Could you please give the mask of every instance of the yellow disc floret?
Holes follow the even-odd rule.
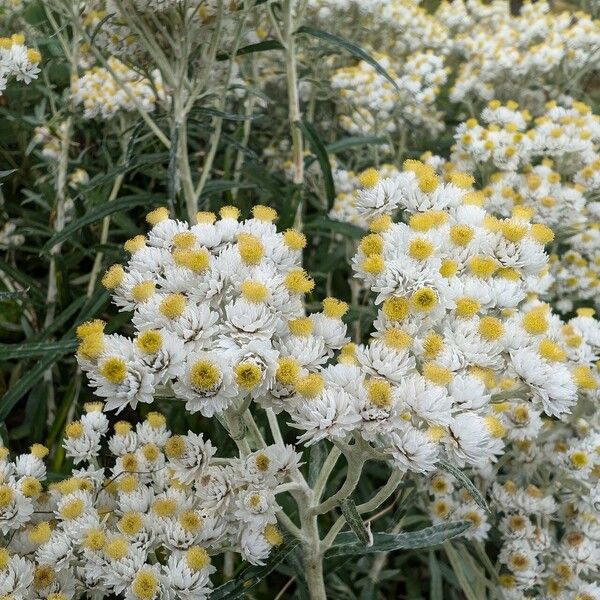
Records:
[[[116,289],[123,281],[125,276],[125,272],[122,265],[118,264],[114,264],[106,271],[103,277],[101,282],[104,287],[110,290]]]
[[[383,306],[383,312],[388,319],[392,321],[400,321],[406,318],[409,312],[409,301],[405,298],[392,296],[384,301]]]
[[[184,312],[187,306],[187,299],[182,293],[173,293],[167,295],[161,302],[159,306],[159,310],[161,314],[170,319],[175,319],[181,316]]]
[[[369,256],[375,254],[381,254],[384,246],[383,239],[379,234],[374,233],[363,237],[359,245],[360,250],[366,255]]]
[[[163,340],[160,331],[156,330],[146,330],[139,334],[135,342],[137,347],[144,353],[152,355],[157,353],[162,348]]]
[[[287,289],[293,293],[302,294],[310,292],[314,289],[315,283],[313,279],[301,268],[300,268],[290,270],[284,280],[284,284]]]
[[[263,205],[255,205],[252,210],[253,217],[258,220],[266,222],[272,222],[277,219],[278,215],[276,210],[270,207]]]
[[[323,312],[328,318],[337,319],[341,319],[345,315],[349,308],[347,303],[338,299],[332,297],[328,297],[323,300]]]
[[[159,586],[158,579],[154,572],[148,569],[142,569],[138,571],[133,580],[132,589],[134,596],[140,600],[153,600],[156,596]]]
[[[214,390],[221,382],[222,377],[221,372],[215,364],[207,360],[197,360],[192,366],[190,373],[190,382],[193,387],[201,391],[207,391]]]
[[[256,364],[247,360],[247,362],[243,362],[237,365],[234,370],[236,384],[245,390],[252,390],[261,384],[262,378],[262,369]]]
[[[393,392],[390,383],[382,379],[372,379],[367,384],[368,395],[370,402],[379,408],[385,409],[390,408],[393,400]]]
[[[496,260],[491,257],[478,255],[469,259],[468,264],[470,271],[476,276],[483,279],[488,279],[496,272],[499,266]]]
[[[313,321],[308,317],[301,317],[289,320],[288,322],[288,326],[291,333],[296,336],[305,337],[309,336],[313,333],[314,325]]]
[[[146,215],[146,220],[148,224],[154,226],[163,221],[169,218],[169,210],[165,207],[159,207]]]
[[[237,239],[238,243],[237,246],[240,256],[243,262],[248,265],[256,265],[260,263],[264,255],[264,247],[261,241],[254,235],[246,233],[241,233]]]
[[[373,168],[369,168],[360,174],[359,178],[359,182],[361,186],[367,188],[371,188],[375,186],[379,183],[380,177],[379,172]]]
[[[186,552],[186,561],[190,569],[197,571],[201,570],[209,565],[211,561],[209,556],[207,552],[204,548],[197,546],[191,546]]]
[[[299,251],[305,248],[307,244],[307,240],[305,235],[298,231],[294,229],[288,229],[283,235],[283,239],[285,244],[292,250]]]
[[[102,362],[99,371],[102,376],[110,382],[117,385],[123,382],[127,374],[127,366],[123,358],[113,356],[108,358]]]
[[[241,292],[244,298],[250,302],[255,303],[261,303],[265,301],[269,295],[269,291],[266,285],[260,282],[251,280],[246,280],[240,285]]]
[[[428,287],[424,287],[414,292],[411,298],[411,303],[415,310],[422,312],[429,312],[437,306],[438,300],[437,294],[433,288]]]
[[[449,235],[452,243],[458,246],[465,246],[470,243],[474,236],[474,230],[471,226],[464,224],[457,224],[452,226],[451,226]]]
[[[409,244],[408,250],[408,254],[413,258],[417,260],[425,260],[431,256],[434,251],[434,247],[433,243],[426,239],[417,237],[411,240]]]
[[[315,373],[312,373],[302,377],[297,378],[294,384],[296,391],[302,396],[306,398],[315,398],[320,395],[324,388],[325,383],[323,377]]]
[[[480,336],[489,341],[499,340],[504,335],[505,329],[503,323],[497,318],[489,316],[485,316],[480,319],[478,328]]]
[[[185,453],[187,449],[186,441],[184,437],[179,435],[174,435],[169,438],[165,444],[164,449],[166,454],[168,458],[173,459],[181,458]]]
[[[300,370],[300,364],[292,357],[281,357],[279,359],[276,374],[276,379],[281,383],[285,385],[293,385],[299,376]]]

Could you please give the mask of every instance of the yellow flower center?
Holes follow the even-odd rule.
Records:
[[[302,396],[306,398],[314,398],[320,395],[324,388],[324,381],[323,377],[315,373],[312,373],[304,377],[299,378],[294,382],[296,391]]]
[[[241,292],[244,298],[250,302],[257,303],[262,303],[268,298],[269,291],[266,285],[258,281],[246,280],[241,285]]]
[[[244,362],[237,365],[234,370],[236,383],[242,388],[246,390],[251,390],[257,387],[261,383],[262,377],[262,370],[258,365],[252,362]]]
[[[386,381],[382,379],[374,379],[369,381],[367,385],[369,398],[370,402],[379,408],[386,409],[390,407],[392,403],[393,395],[391,385]]]
[[[243,233],[238,236],[238,243],[237,247],[241,258],[246,265],[256,265],[260,263],[264,255],[264,247],[261,241],[254,235]]]
[[[119,357],[110,357],[102,363],[99,371],[102,376],[110,382],[114,384],[119,384],[123,382],[127,373],[127,369],[125,361]]]
[[[147,569],[141,569],[136,575],[133,581],[132,590],[135,596],[140,600],[153,600],[157,594],[158,588],[158,580],[155,574],[151,571]]]
[[[418,290],[412,295],[411,300],[412,305],[417,311],[424,312],[429,312],[434,309],[438,302],[435,290],[429,287],[425,287]]]
[[[157,330],[146,330],[139,335],[136,341],[137,347],[145,353],[148,354],[156,354],[162,347],[163,342],[161,333]]]
[[[169,294],[160,302],[159,309],[162,315],[170,319],[175,319],[181,316],[185,311],[187,304],[186,298],[183,294],[177,293]]]
[[[278,367],[276,373],[276,379],[284,385],[293,385],[298,377],[300,370],[300,365],[293,357],[281,357],[278,362]]]
[[[197,546],[192,546],[187,550],[186,555],[186,562],[191,570],[198,571],[206,567],[210,564],[210,557],[205,549]]]
[[[190,381],[192,386],[197,389],[203,391],[212,391],[221,383],[222,377],[220,370],[211,362],[207,360],[199,360],[193,364],[190,373]]]

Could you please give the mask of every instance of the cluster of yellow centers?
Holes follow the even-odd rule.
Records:
[[[16,45],[21,46],[25,44],[25,36],[21,33],[16,33],[9,37],[0,37],[0,49],[9,50]],[[29,48],[27,51],[27,58],[30,63],[36,65],[42,61],[42,55],[38,50]]]

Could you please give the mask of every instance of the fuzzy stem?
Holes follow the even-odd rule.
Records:
[[[353,452],[349,452],[346,456],[348,467],[345,481],[340,489],[332,496],[320,504],[316,506],[311,507],[311,513],[317,515],[323,514],[339,505],[340,502],[349,496],[354,491],[362,473],[363,466],[366,461],[364,457]]]
[[[323,492],[329,477],[341,453],[340,449],[338,447],[334,446],[328,455],[322,467],[315,484],[314,489],[314,493],[315,501],[319,501]]]

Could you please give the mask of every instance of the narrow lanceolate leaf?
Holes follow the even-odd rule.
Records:
[[[438,464],[439,468],[452,475],[465,489],[472,497],[476,504],[484,510],[489,512],[489,508],[485,499],[480,492],[472,482],[461,470],[444,460],[440,460]]]
[[[295,33],[299,34],[303,33],[328,42],[338,46],[347,51],[354,56],[366,62],[372,66],[394,86],[399,91],[398,85],[381,64],[359,46],[339,36],[323,30],[308,26],[302,26],[297,29]]]
[[[278,40],[272,39],[268,39],[256,43],[244,46],[238,49],[235,56],[240,56],[253,53],[267,51],[275,49],[283,49],[282,44]],[[230,54],[224,53],[217,55],[217,60],[221,61],[230,59]]]
[[[414,532],[405,532],[396,534],[380,533],[373,534],[373,545],[365,546],[354,533],[349,532],[338,535],[333,546],[325,553],[328,558],[337,556],[350,555],[357,555],[376,552],[389,552],[400,549],[410,549],[425,548],[438,545],[461,534],[471,526],[471,521],[458,521],[434,525]]]
[[[335,187],[329,157],[326,149],[313,125],[303,119],[295,124],[301,129],[318,161],[323,175],[325,191],[329,208],[332,208],[335,198]]]
[[[386,143],[387,139],[382,136],[353,136],[349,137],[346,137],[331,143],[326,146],[326,150],[331,154],[335,154],[343,151],[352,148],[370,145],[380,145]]]
[[[74,339],[51,342],[12,344],[0,344],[0,360],[6,360],[28,358],[38,356],[43,356],[48,354],[61,355],[74,351],[77,346],[77,341]]]
[[[354,500],[347,498],[341,502],[340,507],[346,521],[356,536],[365,546],[373,546],[373,535],[370,528],[370,525],[365,525],[357,509]]]
[[[295,539],[288,539],[281,547],[272,552],[266,565],[262,566],[251,566],[243,570],[232,580],[214,589],[210,596],[211,600],[235,600],[243,598],[263,579],[267,576],[298,546],[299,541]]]
[[[201,197],[205,197],[211,195],[234,189],[252,189],[256,187],[254,184],[225,180],[216,180],[207,182],[201,195]]]
[[[107,216],[118,212],[125,211],[140,205],[146,205],[148,209],[165,202],[159,197],[149,198],[147,194],[138,194],[119,199],[109,203],[105,203],[87,212],[84,216],[69,223],[66,227],[51,238],[45,245],[42,250],[47,252],[56,245],[63,242],[68,239],[75,233],[84,227],[100,220]]]
[[[16,169],[12,169],[8,170],[4,170],[0,171],[0,179],[3,178],[7,177],[13,173],[14,173],[18,170]]]

